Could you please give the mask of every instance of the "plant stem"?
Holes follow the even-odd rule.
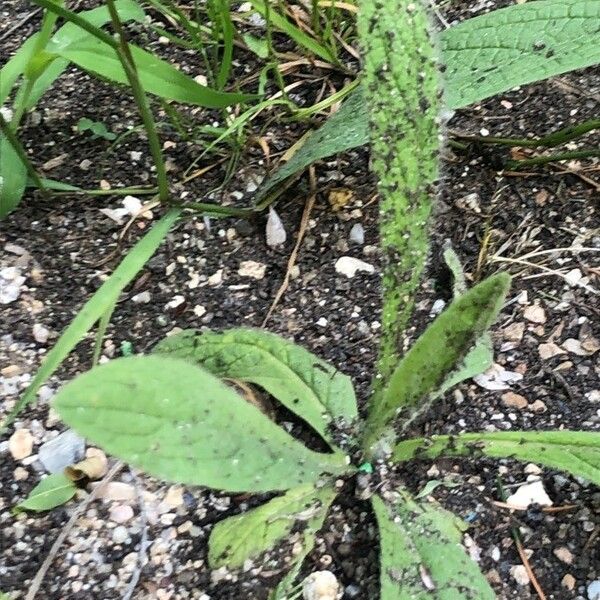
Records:
[[[455,131],[450,131],[451,135],[463,140],[482,143],[504,145],[516,147],[554,147],[563,144],[579,137],[589,132],[600,128],[600,119],[592,119],[582,123],[564,128],[553,133],[538,139],[530,139],[508,138],[489,136],[465,135]]]
[[[7,140],[23,164],[24,164],[29,175],[36,185],[47,198],[48,196],[48,191],[28,157],[25,149],[16,135],[2,114],[0,114],[0,130]]]
[[[275,78],[281,91],[283,98],[288,99],[284,81],[277,61],[273,44],[272,31],[271,8],[271,0],[264,0],[264,4],[265,12],[264,16],[266,24],[266,37],[268,53],[270,62],[270,66],[275,75]]]
[[[256,210],[251,208],[240,208],[223,206],[209,203],[189,202],[178,202],[172,200],[168,203],[172,206],[184,209],[189,209],[213,216],[235,216],[248,218],[257,213]]]
[[[160,202],[166,202],[169,197],[169,187],[165,164],[156,127],[145,92],[140,81],[132,54],[126,39],[122,24],[113,0],[107,0],[107,5],[113,26],[119,38],[117,53],[129,82],[146,131],[157,174]]]
[[[507,161],[506,170],[518,170],[532,166],[535,166],[557,161],[583,158],[600,157],[600,150],[590,149],[584,149],[586,150],[571,151],[545,156],[541,156],[528,159]]]

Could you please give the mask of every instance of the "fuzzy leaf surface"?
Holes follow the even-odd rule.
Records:
[[[455,25],[440,33],[442,62],[446,64],[445,83],[445,100],[449,108],[457,109],[518,86],[555,76],[568,71],[587,67],[600,62],[600,2],[596,0],[546,0],[513,5]],[[346,118],[329,127],[325,137],[316,130],[289,162],[273,174],[272,178],[281,181],[280,171],[285,170],[285,178],[305,168],[314,161],[369,143],[368,108],[363,89],[359,88],[346,100],[339,113],[349,104]],[[271,179],[266,181],[259,193],[272,188]],[[356,138],[348,140],[347,129],[356,132]],[[321,128],[328,126],[329,119]]]
[[[375,494],[372,501],[380,533],[380,561],[381,600],[495,600],[495,595],[476,563],[467,556],[461,544],[462,530],[458,518],[435,505],[415,501],[408,493],[402,491],[395,495],[392,506]]]
[[[501,308],[510,284],[510,277],[505,274],[498,274],[483,281],[452,302],[448,308],[434,320],[402,359],[391,376],[389,384],[381,396],[374,396],[370,408],[367,424],[367,439],[372,442],[394,417],[399,409],[413,409],[426,401],[429,395],[435,393],[460,362],[475,343],[494,321]]]
[[[164,339],[155,347],[154,352],[187,359],[199,364],[215,375],[249,382],[260,386],[308,423],[328,441],[332,441],[329,426],[339,421],[352,422],[357,416],[356,398],[350,378],[303,348],[279,336],[260,330],[237,328],[222,333],[200,332],[188,330]]]
[[[79,376],[62,388],[55,398],[54,405],[63,420],[82,435],[112,454],[152,475],[168,481],[199,485],[234,492],[262,492],[286,489],[317,480],[324,474],[339,474],[348,470],[345,456],[341,454],[321,454],[309,450],[209,372],[184,360],[155,355],[151,356],[134,356],[111,361]]]
[[[325,512],[337,493],[332,487],[317,488],[311,484],[292,489],[281,496],[274,498],[265,504],[249,511],[220,521],[210,534],[208,559],[212,569],[227,566],[233,568],[241,567],[247,559],[254,558],[273,547],[287,536],[298,523],[302,525],[318,517],[323,518]]]
[[[67,477],[64,473],[60,472],[49,475],[40,481],[31,491],[25,500],[16,505],[15,510],[26,510],[38,512],[49,510],[65,503],[75,495],[77,488],[73,481]]]
[[[600,433],[562,430],[542,432],[511,432],[467,433],[450,436],[436,436],[407,440],[397,444],[393,453],[393,460],[401,462],[417,458],[433,458],[439,456],[486,456],[498,458],[512,458],[562,470],[600,485]]]

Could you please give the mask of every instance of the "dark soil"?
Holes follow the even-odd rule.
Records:
[[[431,319],[434,300],[451,298],[451,279],[440,254],[448,239],[459,254],[470,282],[502,269],[515,275],[510,297],[494,330],[495,363],[524,376],[508,390],[486,390],[471,381],[446,394],[413,428],[413,435],[469,431],[571,429],[600,430],[600,371],[597,351],[572,352],[571,338],[591,349],[600,336],[599,267],[600,234],[598,162],[560,163],[516,173],[499,173],[498,164],[507,158],[508,149],[472,146],[467,152],[446,152],[443,182],[432,224],[432,250],[410,333],[412,340]],[[191,215],[179,223],[119,301],[104,342],[103,355],[118,356],[122,342],[132,342],[135,352],[145,352],[174,328],[260,327],[284,276],[309,190],[304,176],[276,204],[289,238],[279,251],[265,245],[265,216],[252,221],[210,220]],[[535,508],[513,514],[493,503],[499,499],[498,480],[509,494],[534,471],[514,461],[444,459],[397,469],[390,481],[419,492],[430,479],[445,481],[431,495],[470,523],[471,551],[501,599],[538,597],[532,586],[517,584],[513,567],[521,564],[510,526],[517,526],[538,582],[549,599],[587,599],[586,587],[600,576],[598,545],[600,496],[597,486],[545,468],[539,474],[555,508],[573,504],[573,508],[552,513]],[[0,268],[18,266],[26,279],[17,301],[0,307],[0,368],[17,367],[0,378],[0,416],[11,409],[56,338],[151,222],[138,219],[118,243],[123,229],[98,209],[121,207],[119,196],[57,197],[49,201],[29,191],[18,210],[2,223]],[[377,274],[357,274],[352,280],[334,271],[335,261],[344,254],[363,259],[378,268],[377,204],[365,148],[316,165],[319,192],[297,261],[298,270],[266,328],[298,342],[354,378],[363,410],[375,359],[379,320],[379,280]],[[180,504],[162,511],[168,486],[143,476],[147,510],[158,512],[148,525],[149,553],[133,598],[225,600],[262,600],[286,572],[290,547],[278,549],[241,572],[210,571],[206,565],[207,537],[216,521],[260,503],[260,498],[229,496],[196,488],[185,489]],[[116,134],[139,122],[128,94],[70,68],[30,116],[21,134],[36,166],[67,153],[62,163],[44,173],[49,177],[92,189],[105,179],[113,188],[152,183],[151,162],[143,136],[130,136],[115,149],[75,130],[81,116],[101,120]],[[115,542],[110,501],[98,501],[78,520],[45,577],[38,598],[88,600],[122,598],[133,570],[143,529],[136,502],[125,542]],[[459,133],[519,137],[544,134],[599,114],[600,69],[593,68],[513,91],[457,113],[448,126]],[[37,484],[44,469],[35,456],[17,462],[0,441],[0,590],[22,598],[78,500],[44,514],[13,514],[10,509]],[[367,503],[358,501],[349,483],[334,505],[302,573],[330,568],[345,588],[345,599],[377,600],[378,552],[375,523]],[[254,176],[264,177],[267,167],[259,146],[245,145],[228,185],[219,189],[228,169],[226,160],[188,186],[188,198],[242,205],[252,203]],[[41,400],[21,413],[8,434],[26,427],[34,435],[34,450],[63,426],[49,410],[48,399],[61,384],[90,367],[93,338],[90,334],[49,381]],[[2,40],[2,34],[32,10],[30,4],[9,0],[1,6],[0,53],[3,63],[39,24],[37,16]],[[303,127],[257,121],[255,131],[267,136],[276,157],[301,136]],[[166,151],[175,179],[202,151],[197,143],[181,142],[168,128],[162,138],[177,143]],[[456,2],[447,19],[461,19],[509,2]],[[265,278],[255,279],[238,274],[242,260],[266,264]],[[328,193],[335,188],[352,191],[350,203],[333,211]],[[502,397],[509,390],[528,399],[526,408],[508,407]],[[349,242],[349,231],[356,222],[365,226],[365,245]],[[321,84],[308,82],[297,92],[312,103]],[[46,344],[33,339],[34,323],[51,331]],[[539,345],[553,342],[562,352],[545,360]],[[569,285],[563,275],[579,268],[581,285]],[[542,307],[543,319],[532,321],[527,309]],[[132,300],[145,291],[151,295],[148,304]],[[198,169],[219,161],[215,155],[198,163]],[[588,135],[585,147],[599,144],[599,135]],[[127,470],[116,479],[133,482]],[[252,65],[237,65],[240,71],[252,72]],[[165,53],[186,58],[168,46]],[[318,77],[344,78],[319,71]],[[220,115],[196,116],[209,122]],[[580,246],[596,251],[574,252]],[[20,257],[13,244],[26,251]]]

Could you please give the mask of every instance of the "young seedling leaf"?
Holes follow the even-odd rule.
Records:
[[[289,409],[306,421],[329,442],[333,442],[331,427],[342,423],[351,424],[357,417],[357,408],[355,394],[350,378],[303,348],[277,335],[258,330],[239,328],[220,333],[199,333],[193,330],[188,330],[164,339],[155,347],[154,352],[184,358],[198,363],[215,375],[253,383],[263,388]]]
[[[274,498],[265,504],[247,512],[226,519],[218,523],[211,532],[209,543],[209,563],[212,568],[227,566],[233,568],[240,568],[247,559],[254,559],[281,541],[298,525],[302,527],[317,517],[323,518],[326,511],[336,494],[335,488],[327,487],[317,489],[310,484],[289,490],[284,495]]]
[[[16,511],[22,510],[26,510],[38,512],[49,510],[57,506],[64,504],[74,496],[77,490],[76,484],[63,473],[61,472],[49,475],[43,479],[32,489],[27,498],[14,507]]]
[[[112,274],[84,305],[61,335],[52,350],[46,355],[45,359],[23,395],[9,414],[0,424],[0,434],[5,430],[22,408],[33,400],[38,389],[54,372],[90,329],[114,303],[122,291],[132,280],[153,254],[179,216],[181,210],[173,209],[168,212],[147,234],[134,245]]]
[[[467,20],[440,33],[442,62],[446,64],[445,83],[445,100],[449,108],[458,109],[493,95],[505,92],[514,87],[552,77],[568,71],[596,64],[600,61],[600,3],[596,0],[545,0],[514,5]],[[326,139],[320,139],[320,129],[314,132],[295,156],[295,160],[281,167],[271,176],[279,181],[298,172],[313,162],[369,142],[368,109],[363,89],[359,88],[346,100],[345,105],[351,104],[355,108],[348,112],[348,117],[334,127],[329,127]],[[272,187],[270,178],[259,191],[263,194]],[[346,128],[357,132],[356,138],[348,140]],[[279,175],[285,168],[285,176]]]
[[[498,274],[487,279],[471,289],[457,299],[440,315],[433,322],[417,340],[395,369],[386,388],[380,396],[373,396],[367,421],[366,448],[375,441],[380,433],[390,422],[400,409],[415,409],[441,386],[473,345],[494,321],[501,308],[510,284],[510,277],[506,274]]]
[[[600,433],[562,430],[542,432],[519,432],[468,433],[449,436],[436,436],[407,440],[397,444],[393,453],[393,460],[399,462],[420,458],[426,459],[441,456],[486,456],[498,458],[511,458],[543,465],[548,467],[562,470],[600,485]]]
[[[457,517],[437,506],[423,502],[416,502],[406,491],[401,491],[385,501],[376,495],[372,497],[372,502],[379,529],[380,539],[380,562],[381,600],[467,600],[473,598],[480,600],[495,600],[495,595],[476,563],[467,556],[461,544],[462,528]]]
[[[221,92],[199,84],[193,79],[156,56],[134,45],[130,45],[130,50],[137,68],[139,79],[145,91],[165,99],[212,108],[223,108],[230,105],[251,100],[254,96],[244,94]],[[111,81],[127,85],[128,80],[115,51],[102,41],[88,34],[87,37],[68,44],[49,45],[49,50],[85,69]]]
[[[4,218],[9,213],[18,205],[23,195],[27,181],[27,170],[25,166],[6,137],[0,133],[0,219]]]
[[[163,356],[153,355],[121,358],[95,368],[77,377],[60,390],[54,400],[54,407],[67,424],[108,452],[156,477],[169,481],[206,486],[232,492],[262,492],[286,489],[318,480],[325,474],[340,474],[349,470],[343,454],[321,454],[309,450],[221,381],[207,371],[184,360]]]

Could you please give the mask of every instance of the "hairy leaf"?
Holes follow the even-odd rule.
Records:
[[[212,108],[221,108],[255,98],[252,96],[243,94],[220,92],[199,84],[193,79],[153,54],[131,44],[130,49],[137,68],[139,79],[145,91],[165,99]],[[116,53],[112,48],[97,38],[88,35],[87,37],[67,44],[58,43],[49,45],[47,49],[85,69],[111,81],[127,84],[128,80]]]
[[[32,56],[35,46],[38,32],[24,42],[15,54],[0,70],[0,105],[7,99],[14,84],[24,72]],[[69,61],[64,59],[57,59],[47,67],[35,83],[26,105],[27,110],[31,109],[50,86],[67,68]],[[90,36],[87,32],[71,23],[66,23],[56,31],[52,38],[52,42],[61,45],[66,45]],[[115,5],[122,22],[133,20],[141,21],[144,17],[144,12],[137,3],[132,0],[116,0]],[[78,13],[84,19],[94,25],[100,27],[111,20],[106,6]]]
[[[562,430],[542,432],[519,432],[468,433],[449,436],[434,436],[403,441],[396,445],[393,454],[393,460],[400,462],[418,458],[433,458],[441,455],[448,456],[488,456],[498,458],[512,458],[566,471],[576,476],[582,477],[600,486],[600,433]]]
[[[381,600],[495,600],[495,594],[475,563],[466,554],[461,544],[462,530],[458,518],[436,505],[417,502],[403,490],[387,499],[387,504],[377,495],[373,496],[372,501],[379,529],[380,539],[380,561]]]
[[[261,492],[286,489],[309,482],[316,482],[324,473],[339,474],[348,471],[344,454],[321,454],[309,450],[209,372],[184,360],[154,355],[121,358],[95,368],[79,376],[61,389],[54,400],[54,406],[66,423],[110,453],[155,476],[168,481],[199,485],[235,492]]]
[[[368,116],[366,104],[363,95],[354,93],[342,104],[339,110],[326,120],[323,126],[311,134],[304,143],[293,155],[287,163],[283,164],[257,191],[256,202],[262,198],[283,181],[313,163],[323,158],[366,143],[369,135]],[[362,113],[363,119],[357,119],[356,117],[357,113]]]
[[[163,339],[153,351],[187,359],[198,363],[215,375],[253,383],[263,388],[289,409],[305,420],[328,441],[332,442],[331,425],[349,423],[357,418],[356,398],[350,378],[301,347],[279,336],[260,330],[239,328],[220,333],[188,331]]]
[[[27,170],[25,166],[6,137],[0,133],[0,219],[4,218],[9,213],[18,205],[23,195],[27,181]]]
[[[223,520],[216,525],[210,534],[208,559],[212,569],[224,566],[235,568],[241,567],[247,559],[255,558],[285,538],[299,523],[301,527],[318,517],[322,519],[337,492],[331,487],[316,488],[311,484],[295,488],[257,508]]]
[[[450,109],[459,109],[493,95],[505,92],[514,87],[596,64],[600,61],[600,3],[596,0],[546,0],[513,5],[466,21],[441,32],[441,60],[447,67],[445,75],[445,102]],[[280,168],[286,170],[286,177],[300,171],[313,162],[369,142],[368,109],[363,89],[359,88],[344,104],[353,104],[353,110],[348,112],[348,117],[334,127],[329,127],[326,140],[318,140],[319,130],[313,133],[294,157],[294,171],[287,164]],[[346,129],[357,132],[355,141],[349,147]],[[271,188],[271,182],[267,179],[263,189]],[[272,175],[281,181],[278,170]]]
[[[459,108],[512,88],[600,62],[600,2],[596,0],[545,0],[541,2],[530,2],[501,9],[467,20],[447,30],[442,39],[443,58],[447,65],[446,75],[448,82],[446,101],[450,107]]]
[[[0,434],[5,430],[22,408],[32,401],[41,385],[49,378],[90,329],[116,301],[122,291],[132,280],[153,254],[179,216],[180,210],[172,209],[141,239],[132,247],[112,274],[84,305],[61,335],[57,342],[47,355],[30,384],[11,412],[0,424]]]
[[[510,284],[510,277],[506,274],[498,274],[485,280],[451,303],[447,310],[437,317],[419,338],[398,365],[382,395],[373,397],[367,422],[366,447],[375,441],[380,433],[389,423],[400,409],[415,409],[440,387],[480,336],[494,321],[501,307]]]
[[[31,491],[25,500],[16,505],[15,510],[27,510],[39,512],[49,510],[65,503],[75,495],[77,488],[73,481],[62,472],[49,475],[40,481]]]
[[[438,176],[438,158],[440,143],[439,124],[441,80],[436,63],[436,39],[429,22],[428,9],[424,3],[411,0],[363,0],[359,14],[358,28],[364,51],[364,89],[369,107],[371,139],[372,169],[377,176],[380,195],[380,213],[379,226],[382,257],[382,326],[376,378],[373,382],[376,397],[388,382],[397,360],[403,334],[414,305],[414,294],[424,266],[428,249],[428,220],[434,195],[434,183]]]

